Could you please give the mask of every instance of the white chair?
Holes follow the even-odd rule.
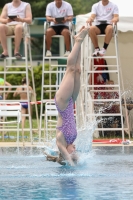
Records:
[[[55,102],[53,101],[48,101],[47,103],[46,101],[45,108],[45,119],[46,135],[47,142],[49,139],[48,135],[49,136],[48,132],[55,131],[56,133],[56,128],[57,120],[53,120],[52,117],[56,117],[58,116],[58,112],[56,106],[55,107]]]
[[[64,36],[60,35],[55,35],[51,37],[54,38],[59,38],[59,47],[60,45],[59,49],[60,53],[59,51],[60,56],[63,56],[65,52],[65,49]],[[73,47],[74,41],[73,41],[75,33],[75,29],[74,31],[75,27],[74,24],[71,22],[69,22],[69,28],[70,36],[71,48]],[[45,47],[46,33],[47,29],[50,27],[50,23],[47,21],[45,21],[44,24],[44,34],[43,49],[43,53],[44,55],[42,56],[45,56]]]
[[[3,126],[2,130],[4,131],[5,130],[10,130],[10,131],[14,130],[13,128],[17,126],[17,144],[19,141],[19,127],[21,120],[21,106],[20,102],[0,102],[0,125],[2,126],[7,125],[7,126],[5,129]],[[8,120],[7,116],[8,117],[13,118],[12,120]],[[12,125],[15,123],[16,123],[16,126]],[[3,119],[7,118],[6,121]],[[3,136],[4,138],[4,135]]]

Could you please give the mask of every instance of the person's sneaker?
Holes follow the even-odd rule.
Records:
[[[70,53],[70,51],[66,51],[64,55],[64,57],[68,57]]]
[[[51,51],[47,50],[46,55],[46,57],[51,57],[52,55]]]
[[[100,48],[99,55],[100,56],[104,56],[106,53],[106,49],[102,48],[101,50]]]
[[[17,59],[22,59],[22,55],[18,52],[16,53],[15,53],[14,57]]]
[[[99,54],[100,49],[98,48],[96,48],[93,54],[92,53],[93,57],[97,57]]]

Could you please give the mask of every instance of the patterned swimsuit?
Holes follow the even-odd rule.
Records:
[[[60,113],[60,114],[62,118],[62,122],[63,120],[62,126],[56,128],[59,130],[63,133],[64,136],[67,143],[68,144],[72,144],[75,140],[77,136],[77,133],[75,121],[73,109],[73,103],[72,96],[69,101],[68,105],[65,110],[61,111],[58,106],[55,98],[55,104],[59,113]]]

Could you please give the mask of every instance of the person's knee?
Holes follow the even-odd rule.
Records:
[[[76,73],[81,74],[81,70],[80,66],[76,68],[75,71]]]
[[[67,62],[67,70],[70,72],[75,73],[77,69],[75,66],[74,62],[73,61],[73,57],[71,56],[69,56]]]
[[[25,116],[23,116],[22,119],[22,121],[25,121]],[[25,114],[27,113],[22,113]]]
[[[90,26],[89,32],[89,36],[92,37],[92,36],[100,34],[101,32],[99,28],[95,26]]]
[[[90,35],[95,33],[96,32],[95,27],[96,26],[90,26],[89,33]]]
[[[69,73],[76,73],[76,70],[75,65],[71,65],[71,64],[67,66],[67,69]]]
[[[15,32],[16,32],[19,33],[17,32],[22,33],[23,31],[23,26],[21,25],[17,25],[15,28]]]
[[[113,28],[112,25],[108,25],[106,28],[105,33],[106,31],[106,35],[108,33],[112,33],[113,32]]]
[[[63,35],[65,37],[69,37],[70,35],[70,33],[68,29],[63,29],[61,33],[61,35]]]
[[[6,25],[4,24],[0,24],[0,34],[4,31],[6,30]]]
[[[48,28],[46,32],[46,36],[49,37],[47,36],[51,36],[55,35],[55,34],[52,28]]]

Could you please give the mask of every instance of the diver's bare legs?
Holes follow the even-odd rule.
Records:
[[[76,37],[74,46],[68,58],[67,63],[67,68],[63,79],[60,85],[59,89],[56,94],[56,101],[60,109],[63,110],[66,108],[70,98],[78,96],[79,89],[80,85],[80,60],[81,44],[83,40],[87,34],[88,32],[88,28],[84,28]],[[75,84],[79,85],[75,88]],[[78,73],[78,77],[77,75]],[[76,77],[76,81],[75,79]]]
[[[81,68],[80,64],[81,60],[81,47],[80,49],[77,61],[75,67],[76,71],[75,69],[74,85],[73,94],[72,93],[73,102],[75,102],[79,93],[80,87],[80,80]]]

